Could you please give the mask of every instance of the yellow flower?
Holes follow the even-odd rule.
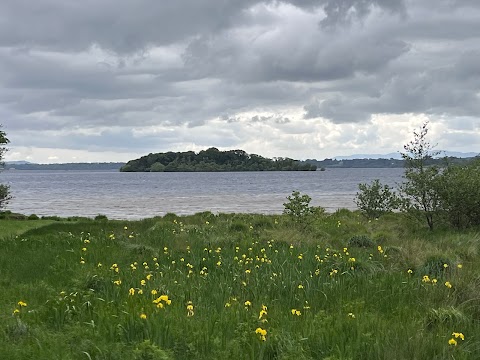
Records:
[[[244,302],[245,307],[248,307],[252,305],[252,303],[248,300]]]
[[[432,278],[432,284],[435,285],[437,284],[438,280],[434,278],[433,280]]]
[[[146,282],[143,278],[140,283],[141,283],[141,286],[145,286],[146,284]]]
[[[266,341],[267,330],[263,329],[259,327],[255,330],[255,333],[259,335],[260,336],[260,340],[265,341]]]
[[[348,312],[348,317],[353,318],[351,319],[355,319],[355,315],[354,314],[350,312],[349,314]]]
[[[186,308],[187,310],[187,317],[191,317],[194,316],[194,307],[191,301],[190,300],[187,304]]]
[[[445,284],[446,287],[450,289],[451,287],[452,289],[452,284],[448,281],[446,281]]]
[[[152,280],[150,279],[154,276],[152,274],[148,274],[146,277],[147,280]]]
[[[115,280],[113,283],[118,286],[121,285],[122,281],[120,280]]]
[[[15,315],[21,312],[20,311],[20,310],[16,308],[15,308],[13,312],[13,315]]]
[[[140,318],[144,320],[147,319],[147,315],[145,313],[141,313],[143,314],[140,314]]]
[[[458,264],[457,267],[458,269],[462,269],[463,265],[462,264]]]
[[[444,262],[443,266],[445,269],[449,267],[449,265],[445,263]]]
[[[451,338],[448,342],[449,345],[457,346],[457,341],[453,338]]]
[[[305,287],[301,284],[299,284],[298,287],[298,289],[302,289]]]
[[[259,319],[262,319],[264,315],[265,316],[267,315],[267,311],[263,309],[261,311],[260,309],[259,315]]]
[[[301,260],[303,259],[303,255],[301,253],[299,256],[298,254],[298,259]]]
[[[354,263],[356,260],[354,257],[352,257],[348,259],[348,262]]]
[[[142,295],[143,294],[143,290],[141,289],[139,289],[138,292],[139,295]]]
[[[249,269],[245,270],[246,275],[247,274],[250,274],[252,272],[250,271],[252,270]]]
[[[28,304],[22,301],[19,301],[18,304],[20,307],[26,307],[27,305]]]
[[[422,282],[427,283],[431,281],[428,275],[424,275],[422,279]]]
[[[135,294],[135,289],[134,288],[130,288],[129,291],[129,295],[132,296]]]
[[[226,307],[224,308],[227,308],[231,306],[231,303],[227,302],[226,302],[224,306]]]
[[[296,309],[291,309],[291,313],[292,315],[301,316],[301,311]]]
[[[409,269],[407,271],[408,274],[412,274],[413,272],[413,270]]]
[[[151,290],[151,294],[154,295],[158,294],[157,293],[157,291],[158,290],[155,289]]]
[[[453,332],[452,335],[453,336],[456,338],[460,338],[463,342],[465,338],[463,333]]]

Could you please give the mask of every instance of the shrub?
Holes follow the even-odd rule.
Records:
[[[36,214],[32,214],[28,216],[28,220],[39,220],[39,218]]]
[[[357,206],[364,215],[369,219],[375,219],[386,213],[392,212],[400,207],[400,199],[390,186],[380,184],[379,179],[375,179],[370,185],[366,184],[358,184],[360,192],[357,192],[355,201],[356,201]]]
[[[347,246],[352,247],[357,247],[370,248],[375,246],[376,244],[371,238],[366,235],[353,235],[349,240],[347,244]]]
[[[108,220],[108,217],[107,216],[102,214],[99,214],[95,216],[94,220],[97,221],[104,221]]]
[[[137,346],[137,347],[134,351],[134,360],[168,360],[172,359],[169,353],[152,343],[148,340],[145,340]]]
[[[296,223],[301,223],[305,224],[310,222],[315,215],[321,215],[326,211],[321,207],[314,207],[310,206],[311,197],[305,194],[302,195],[299,191],[293,191],[292,194],[287,197],[289,201],[283,204],[284,205],[284,209],[283,213],[288,216]]]
[[[456,228],[463,228],[480,225],[480,157],[468,164],[463,166],[449,166],[441,175],[437,184],[437,189],[439,196],[442,212],[445,216],[447,221]]]
[[[450,272],[452,267],[453,262],[449,259],[445,257],[441,256],[430,256],[425,262],[421,269],[422,275],[427,275],[435,277],[440,277]]]

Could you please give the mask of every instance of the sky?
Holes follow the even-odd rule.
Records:
[[[422,123],[429,121],[429,139],[438,149],[480,153],[480,1],[476,0],[182,0],[169,1],[147,0],[1,0],[0,5],[0,122],[10,141],[6,161],[25,160],[39,163],[127,161],[150,153],[170,151],[198,151],[211,147],[223,150],[240,149],[267,157],[288,157],[298,159],[323,159],[342,155],[399,152]]]

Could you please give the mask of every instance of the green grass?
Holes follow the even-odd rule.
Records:
[[[0,219],[0,238],[8,238],[20,235],[25,232],[29,230],[39,228],[50,224],[54,222],[51,220],[23,220],[25,221]]]
[[[343,210],[330,215],[321,215],[309,224],[293,223],[285,216],[226,214],[214,215],[209,212],[183,217],[173,215],[139,221],[102,221],[84,220],[51,223],[34,229],[23,226],[26,221],[5,221],[9,234],[0,239],[0,351],[5,359],[363,359],[480,359],[480,236],[478,232],[427,231],[398,213],[368,222],[357,213]],[[448,345],[453,337],[458,345]]]

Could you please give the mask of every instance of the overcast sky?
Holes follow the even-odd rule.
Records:
[[[330,157],[360,153],[388,153],[402,150],[402,145],[411,139],[412,131],[425,121],[430,120],[430,140],[441,149],[480,153],[480,0],[300,0],[270,1],[246,0],[1,0],[0,5],[0,121],[11,142],[5,160],[27,160],[40,163],[67,162],[125,161],[153,152],[199,150],[214,146],[221,150],[240,149],[268,157],[283,156],[301,159]]]

